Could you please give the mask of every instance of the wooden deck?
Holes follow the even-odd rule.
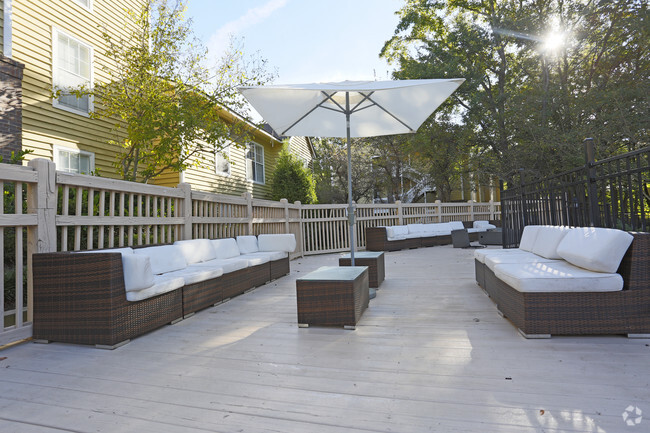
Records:
[[[498,316],[494,305],[473,281],[473,251],[446,246],[386,253],[386,278],[354,332],[340,328],[297,328],[295,278],[319,267],[338,264],[338,255],[314,256],[291,262],[291,275],[180,322],[145,335],[114,351],[62,344],[20,344],[0,351],[0,432],[265,432],[597,432],[650,431],[650,340],[632,340],[622,337],[555,337],[549,340],[525,340],[508,321]],[[621,415],[629,405],[638,406],[646,416],[637,427],[626,427]]]

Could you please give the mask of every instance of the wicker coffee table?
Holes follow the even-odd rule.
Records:
[[[367,251],[363,252],[355,252],[355,266],[367,266],[369,273],[369,287],[374,288],[378,288],[385,279],[385,269],[384,252],[374,252]],[[339,259],[339,266],[351,266],[351,258],[349,253],[341,256]]]
[[[297,306],[298,326],[305,327],[310,325],[333,326],[342,326],[347,329],[355,329],[357,322],[369,304],[369,287],[368,268],[364,266],[357,266],[353,267],[322,267],[296,280]]]

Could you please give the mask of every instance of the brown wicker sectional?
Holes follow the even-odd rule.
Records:
[[[498,278],[485,264],[475,259],[476,281],[486,292],[497,306],[498,310],[508,319],[527,337],[547,337],[551,335],[570,335],[625,334],[631,337],[640,336],[645,337],[650,336],[650,233],[631,233],[634,238],[621,263],[617,272],[623,279],[623,290],[610,292],[519,292]]]
[[[395,240],[388,240],[386,227],[368,227],[366,230],[366,249],[369,251],[393,251],[423,247],[446,245],[452,244],[452,239],[450,235],[427,236]],[[470,241],[477,241],[479,236],[479,232],[469,233]],[[462,221],[464,228],[473,228],[473,222],[471,221]],[[492,225],[500,226],[500,221],[489,221]]]
[[[95,345],[104,348],[115,348],[138,336],[167,324],[173,323],[198,311],[222,302],[289,273],[289,257],[230,272],[219,277],[184,286],[170,292],[133,302],[127,301],[125,288],[122,255],[118,252],[80,254],[67,252],[33,254],[34,305],[33,339],[43,342],[54,341],[58,342]]]

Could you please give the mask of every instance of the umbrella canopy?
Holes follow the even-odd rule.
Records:
[[[354,234],[354,211],[352,202],[350,137],[368,137],[416,132],[420,125],[463,83],[465,79],[428,79],[422,80],[370,81],[347,81],[336,83],[254,86],[245,86],[238,89],[271,127],[282,136],[347,137],[348,175],[349,225],[351,265],[354,266],[355,239]]]
[[[348,137],[348,132],[345,118],[347,110],[351,116],[349,137],[365,137],[409,133],[414,133],[436,108],[444,102],[465,79],[429,79],[424,80],[372,81],[346,81],[338,83],[325,83],[242,87],[238,89],[272,128],[281,135],[291,136]],[[349,95],[349,106],[346,107],[346,95]]]

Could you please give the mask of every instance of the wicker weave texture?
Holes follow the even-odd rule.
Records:
[[[565,292],[523,293],[516,290],[497,278],[488,267],[475,260],[477,282],[484,288],[498,308],[515,326],[527,334],[571,335],[626,334],[650,334],[650,233],[633,233],[635,238],[632,245],[626,254],[619,268],[619,273],[624,277],[624,290],[615,292]]]
[[[182,317],[182,292],[180,288],[176,290],[138,302],[127,302],[123,278],[121,255],[117,253],[78,254],[67,253],[45,253],[33,255],[34,291],[34,312],[33,335],[35,339],[81,344],[88,344],[112,346],[167,324]]]
[[[369,282],[369,287],[378,288],[385,279],[385,265],[384,254],[382,253],[380,257],[377,258],[355,257],[355,266],[368,266]],[[339,266],[351,266],[351,259],[342,257],[339,260]]]
[[[270,264],[270,275],[271,281],[282,277],[290,273],[290,267],[288,255],[287,257],[279,260],[271,261]]]
[[[354,280],[322,281],[304,280],[300,279],[296,280],[297,306],[297,316],[299,324],[330,326],[355,326],[368,306],[369,300],[369,281],[367,267]]]

